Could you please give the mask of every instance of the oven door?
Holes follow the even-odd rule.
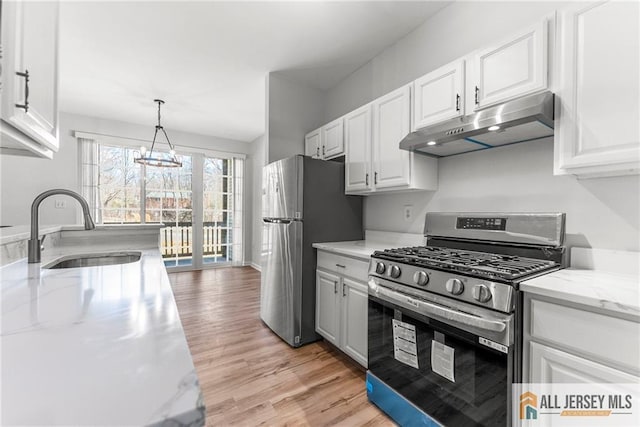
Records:
[[[513,381],[515,349],[513,342],[514,320],[512,315],[500,313],[423,292],[376,277],[370,277],[369,285],[368,332],[368,358],[369,378],[367,386],[369,398],[391,416],[398,414],[404,419],[395,419],[402,425],[422,425],[426,421],[415,422],[416,417],[407,420],[408,412],[416,407],[434,420],[446,426],[510,426],[511,385]],[[396,393],[412,403],[399,411]],[[376,386],[380,382],[387,386],[387,392]],[[419,418],[425,415],[417,412]]]

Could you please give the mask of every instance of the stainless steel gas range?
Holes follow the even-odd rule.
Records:
[[[427,213],[425,225],[426,246],[390,249],[375,252],[371,259],[369,271],[368,356],[367,388],[368,398],[401,425],[492,426],[509,426],[511,422],[511,386],[520,381],[522,342],[520,281],[565,267],[566,253],[564,246],[565,214],[558,213]]]

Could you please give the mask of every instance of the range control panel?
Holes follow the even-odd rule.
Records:
[[[506,230],[507,218],[503,218],[495,217],[491,218],[485,217],[457,217],[456,228],[459,229],[468,229],[491,230],[498,230],[502,231]]]

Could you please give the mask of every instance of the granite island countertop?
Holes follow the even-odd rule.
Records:
[[[168,278],[157,244],[157,235],[149,227],[137,237],[134,228],[117,234],[117,239],[97,239],[91,231],[63,231],[59,246],[43,251],[41,264],[29,264],[23,259],[0,268],[1,288],[1,317],[0,344],[2,360],[1,373],[1,425],[150,425],[168,422],[177,425],[204,425],[204,407],[198,381]],[[129,264],[65,269],[42,269],[53,260],[67,254],[111,251],[140,250],[141,260]]]

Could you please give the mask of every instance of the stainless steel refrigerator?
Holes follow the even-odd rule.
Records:
[[[363,239],[362,214],[362,196],[344,196],[344,163],[319,160],[299,155],[271,163],[263,168],[262,212],[263,224],[261,299],[260,314],[265,324],[291,346],[296,347],[320,339],[315,330],[315,282],[316,254],[312,244],[318,242],[358,240]]]

